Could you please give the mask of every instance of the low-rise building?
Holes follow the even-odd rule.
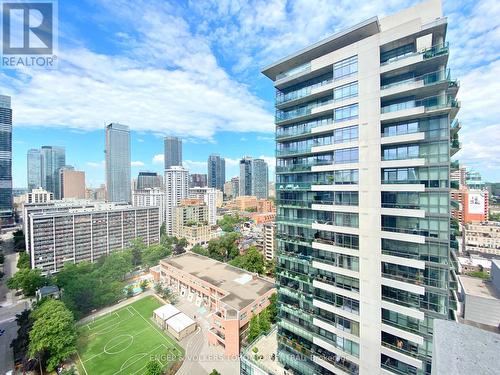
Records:
[[[257,212],[260,213],[265,213],[276,212],[275,206],[273,201],[268,199],[259,199],[257,202]]]
[[[179,341],[186,337],[195,331],[197,327],[196,322],[184,313],[171,304],[166,304],[153,311],[153,320],[159,325],[161,329],[168,332]]]
[[[276,238],[275,234],[276,230],[276,223],[266,223],[263,227],[263,243],[264,253],[266,260],[270,261],[274,259],[276,254]]]
[[[96,202],[72,202],[66,205],[62,204],[46,204],[42,206],[25,206],[25,226],[30,229],[24,235],[30,238],[27,242],[27,250],[30,254],[31,267],[40,269],[44,274],[58,272],[67,262],[76,263],[87,261],[93,262],[104,256],[116,251],[122,250],[129,246],[131,241],[141,237],[146,245],[159,244],[160,234],[159,209],[155,207],[134,207],[127,205],[109,203],[105,204],[100,204]]]
[[[204,308],[211,312],[208,339],[210,345],[221,345],[225,350],[225,355],[230,356],[239,355],[242,340],[245,336],[252,315],[258,314],[270,303],[269,299],[275,292],[274,283],[257,275],[207,257],[192,253],[186,253],[178,256],[162,260],[159,266],[151,270],[155,280],[163,283],[196,305]]]
[[[475,223],[469,223],[465,225],[463,230],[464,242],[464,251],[471,253],[479,253],[477,254],[500,256],[500,222],[496,222],[488,221],[489,222]]]

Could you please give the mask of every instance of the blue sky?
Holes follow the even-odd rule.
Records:
[[[104,181],[104,124],[111,122],[121,122],[132,127],[132,176],[140,170],[162,171],[161,155],[163,146],[162,137],[168,134],[183,136],[185,165],[193,172],[205,173],[207,156],[215,151],[227,158],[227,178],[237,174],[237,159],[245,155],[264,157],[272,164],[274,160],[273,89],[270,81],[259,73],[261,67],[339,30],[375,15],[384,16],[416,3],[409,0],[340,0],[174,1],[83,0],[79,1],[59,1],[59,69],[50,71],[33,70],[22,72],[0,71],[0,91],[12,96],[14,115],[13,173],[15,187],[26,186],[26,150],[44,145],[66,146],[67,163],[86,171],[88,186],[96,186]],[[492,0],[468,1],[444,1],[444,12],[449,19],[448,38],[452,50],[449,64],[453,75],[461,81],[460,90],[463,150],[455,156],[463,163],[480,171],[487,180],[500,182],[500,167],[498,147],[500,143],[500,109],[499,103],[500,49],[500,2]]]

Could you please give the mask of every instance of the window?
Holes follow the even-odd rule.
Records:
[[[358,71],[357,56],[352,56],[352,57],[345,59],[334,64],[333,69],[334,80],[337,80],[348,76],[357,72]]]
[[[334,162],[337,164],[349,163],[353,163],[358,162],[359,158],[359,153],[358,148],[350,148],[346,149],[334,150]]]
[[[345,99],[357,96],[358,94],[358,83],[356,82],[352,83],[338,87],[334,89],[334,100],[336,101]]]
[[[336,129],[334,132],[333,139],[334,137],[334,143],[339,143],[350,142],[358,139],[358,127],[356,124],[355,126],[345,127],[347,128]]]
[[[358,116],[358,104],[353,104],[351,105],[342,107],[335,109],[334,114],[334,121],[345,121],[351,119],[357,118]]]

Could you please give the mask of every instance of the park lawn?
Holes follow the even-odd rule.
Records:
[[[142,374],[144,368],[150,359],[157,359],[165,369],[184,355],[184,351],[175,340],[162,331],[151,319],[154,310],[163,304],[152,296],[148,296],[122,308],[98,318],[94,321],[79,327],[79,335],[77,344],[78,352],[78,365],[80,374],[93,375],[123,375]]]

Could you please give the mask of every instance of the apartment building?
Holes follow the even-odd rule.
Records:
[[[84,261],[89,261],[93,262],[110,253],[127,248],[133,239],[142,238],[145,244],[149,245],[159,243],[160,224],[159,219],[159,209],[155,207],[134,207],[127,205],[84,201],[65,204],[57,202],[53,202],[42,205],[25,205],[25,224],[29,229],[24,233],[29,239],[27,243],[27,250],[30,254],[32,268],[39,268],[44,274],[58,272],[67,262],[78,263]]]
[[[276,223],[267,223],[263,225],[263,243],[264,253],[266,260],[271,261],[275,258],[276,248]]]
[[[164,180],[165,192],[165,210],[164,217],[167,234],[172,235],[173,231],[173,209],[179,204],[182,199],[188,198],[188,171],[180,166],[171,166],[170,168],[165,170]]]
[[[182,255],[162,260],[158,266],[151,270],[154,279],[161,282],[191,302],[210,311],[210,329],[208,333],[208,341],[210,345],[219,345],[223,347],[226,356],[238,356],[240,352],[241,342],[249,325],[249,321],[254,314],[258,314],[269,305],[269,299],[276,291],[273,283],[254,274],[207,257],[192,253],[186,253]]]
[[[447,19],[443,16],[440,0],[430,0],[382,19],[374,17],[334,35],[264,68],[263,73],[274,82],[276,90],[276,122],[277,278],[279,302],[278,343],[278,359],[289,370],[298,374],[431,374],[432,320],[455,318],[456,294],[450,288],[451,269],[450,260],[450,157],[460,149],[454,120],[460,107],[455,98],[459,83],[451,78],[447,65],[449,49],[446,39]]]
[[[61,168],[59,172],[60,174],[59,180],[60,184],[60,189],[61,199],[73,198],[76,199],[85,199],[86,192],[85,179],[85,171],[77,171],[73,169],[67,168]]]
[[[199,187],[195,188],[189,188],[189,196],[192,198],[200,199],[206,204],[208,211],[208,223],[211,225],[216,225],[217,221],[218,193],[220,193],[220,191],[214,188],[206,187]]]
[[[500,223],[488,221],[489,222],[475,223],[468,223],[463,228],[464,236],[464,252],[490,256],[500,256]]]
[[[191,246],[198,244],[208,243],[216,233],[212,231],[212,227],[209,221],[209,206],[204,203],[203,199],[192,198],[190,199],[183,199],[178,206],[173,208],[173,235],[179,238],[185,238]]]
[[[139,190],[132,190],[132,205],[135,207],[158,207],[160,211],[160,224],[163,224],[165,221],[165,193],[162,188],[146,188]]]
[[[49,202],[53,200],[53,193],[45,190],[41,188],[36,188],[31,190],[31,192],[27,193],[26,196],[26,203],[34,203],[36,204]]]

